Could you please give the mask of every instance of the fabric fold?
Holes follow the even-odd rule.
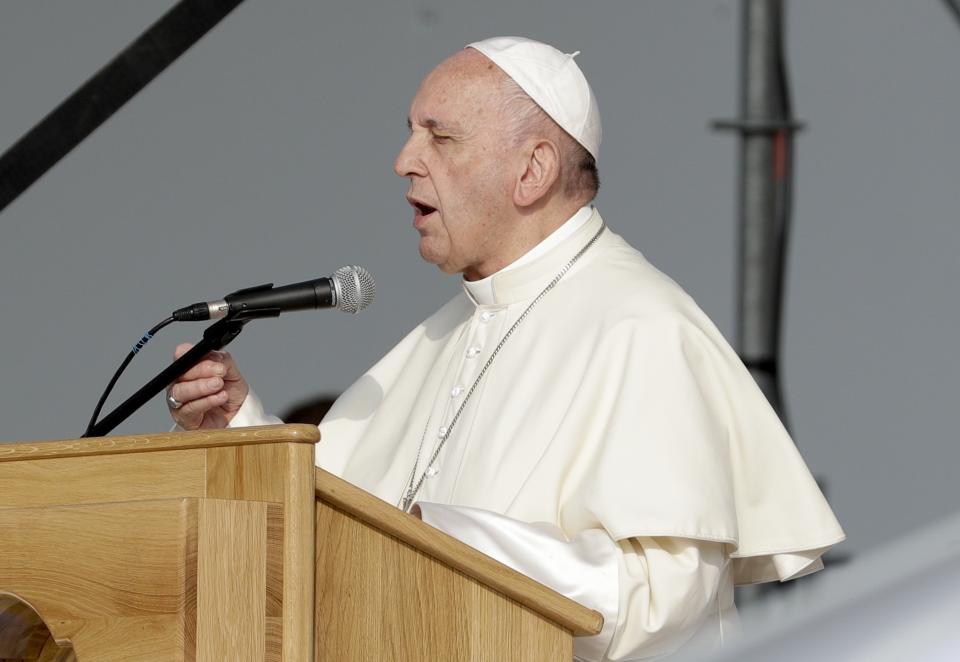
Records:
[[[575,653],[578,658],[591,661],[602,659],[616,629],[619,604],[618,547],[603,531],[586,531],[568,541],[559,528],[547,523],[525,523],[489,511],[417,501],[413,510],[423,521],[567,597],[602,614],[604,621],[602,631],[597,635],[575,638]]]

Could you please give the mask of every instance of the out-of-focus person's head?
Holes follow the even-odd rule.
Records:
[[[298,402],[281,414],[280,418],[287,424],[306,424],[319,425],[330,409],[338,396],[331,394],[319,394]]]

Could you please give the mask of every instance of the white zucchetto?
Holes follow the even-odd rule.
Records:
[[[579,51],[572,54],[566,54],[549,45],[522,37],[496,37],[468,44],[465,48],[475,49],[492,61],[512,79],[565,131],[586,149],[597,160],[602,133],[599,111],[595,97],[583,73],[574,60]]]

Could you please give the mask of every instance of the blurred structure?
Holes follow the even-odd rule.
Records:
[[[741,610],[742,632],[739,638],[732,638],[723,650],[711,655],[695,651],[685,652],[678,660],[716,662],[798,662],[812,660],[828,660],[832,662],[901,662],[907,660],[946,662],[960,659],[960,629],[956,626],[960,615],[960,512],[938,523],[898,539],[870,553],[858,555],[857,563],[841,568],[827,569],[830,581],[814,581],[798,586],[797,590],[777,594]]]
[[[960,0],[943,0],[949,10],[953,12],[958,21],[960,21]]]
[[[788,427],[787,411],[782,394],[779,369],[785,264],[792,198],[793,160],[793,135],[802,125],[793,120],[784,43],[784,0],[741,0],[740,117],[735,120],[714,122],[715,129],[736,131],[740,135],[738,304],[737,345],[741,358],[784,424]],[[737,590],[738,605],[748,603],[774,590],[793,586],[788,583],[746,587]]]
[[[713,123],[715,128],[736,131],[741,135],[739,196],[740,216],[738,323],[738,347],[741,357],[786,426],[787,418],[779,381],[779,355],[783,301],[785,260],[792,199],[793,155],[793,133],[802,127],[792,116],[784,43],[784,0],[742,0],[742,30],[740,119]]]

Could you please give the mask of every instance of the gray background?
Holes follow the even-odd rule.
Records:
[[[520,33],[575,51],[600,101],[606,138],[599,164],[604,187],[597,204],[610,225],[688,289],[729,338],[734,331],[736,141],[708,130],[709,120],[736,115],[739,18],[735,0],[599,2],[249,0],[0,215],[0,435],[7,440],[79,436],[101,389],[133,341],[174,308],[261,282],[285,283],[326,275],[342,264],[362,264],[378,278],[378,301],[358,317],[331,312],[294,314],[251,326],[231,348],[268,407],[279,410],[310,393],[341,390],[458,288],[456,280],[419,261],[403,180],[392,174],[392,158],[405,139],[406,108],[421,77],[438,61],[472,39]],[[811,128],[798,139],[795,224],[789,263],[784,376],[797,442],[814,472],[827,481],[830,498],[850,538],[845,548],[855,554],[958,509],[956,302],[960,147],[960,26],[937,0],[806,0],[789,4],[789,44],[796,112]],[[171,0],[4,1],[0,6],[0,149],[5,149],[171,6]],[[124,397],[165,365],[176,342],[198,337],[202,324],[168,328],[137,360],[117,388]],[[119,430],[130,434],[168,428],[164,407],[155,401]]]

